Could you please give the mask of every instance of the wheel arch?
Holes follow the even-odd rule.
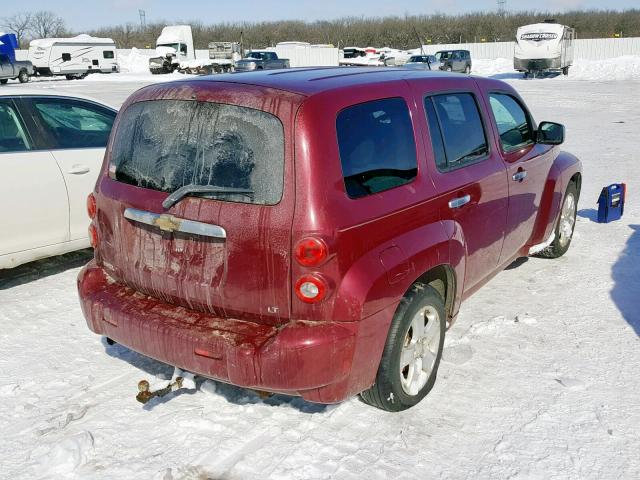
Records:
[[[565,193],[569,183],[575,183],[578,191],[578,197],[580,192],[582,180],[582,169],[581,162],[574,156],[567,152],[562,151],[556,157],[550,170],[546,180],[537,216],[535,227],[528,246],[542,243],[549,238],[555,226],[560,210]]]
[[[433,267],[426,271],[417,278],[414,281],[405,293],[405,297],[415,285],[429,285],[437,291],[443,300],[445,307],[445,313],[447,317],[447,328],[449,327],[451,317],[453,316],[454,302],[456,294],[456,286],[457,282],[455,270],[451,265],[445,264],[441,264]]]

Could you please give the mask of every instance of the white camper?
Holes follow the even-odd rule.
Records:
[[[83,34],[70,38],[51,38],[31,40],[28,54],[28,58],[34,66],[37,74],[42,75],[65,75],[69,78],[83,78],[90,73],[107,73],[118,72],[117,53],[115,42],[109,38],[98,38]]]
[[[569,69],[573,62],[575,29],[550,21],[541,23],[523,26],[517,29],[514,59],[514,70],[524,72],[525,76],[535,76],[541,72],[554,71],[561,71],[564,75],[568,75]]]
[[[185,65],[191,62],[195,61],[195,52],[193,42],[191,27],[188,25],[165,26],[156,42],[156,56],[149,59],[149,67],[152,74],[170,73],[179,69],[181,64]]]

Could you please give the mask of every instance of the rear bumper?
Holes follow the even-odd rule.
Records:
[[[241,320],[220,318],[162,302],[116,282],[92,261],[79,273],[78,286],[82,309],[90,329],[138,352],[171,365],[211,378],[243,387],[303,396],[306,400],[324,403],[339,402],[369,387],[374,381],[393,311],[388,309],[359,322],[325,322],[291,321],[284,326],[278,327]]]
[[[561,69],[561,58],[537,59],[526,59],[514,58],[514,69],[518,71],[536,71],[557,70]]]

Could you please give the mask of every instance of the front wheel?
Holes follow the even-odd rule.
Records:
[[[452,72],[452,67],[450,66],[449,65],[446,69],[447,72]]]
[[[433,387],[443,350],[446,319],[443,299],[432,286],[417,283],[400,303],[391,325],[374,385],[369,389],[361,393],[361,397],[365,403],[387,411],[402,411],[415,405],[422,400]]]
[[[18,79],[20,83],[27,83],[29,80],[29,76],[26,70],[21,70],[19,74]]]
[[[8,79],[0,79],[0,84],[6,84],[8,81]]]
[[[561,210],[554,232],[554,239],[552,243],[535,255],[544,258],[558,258],[565,254],[569,248],[573,236],[576,220],[578,193],[575,183],[571,182],[567,188]]]

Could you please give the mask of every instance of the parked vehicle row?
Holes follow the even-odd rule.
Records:
[[[95,189],[88,202],[95,257],[79,274],[78,287],[83,311],[90,329],[147,356],[210,378],[257,390],[299,395],[312,402],[333,403],[360,393],[365,402],[384,410],[399,411],[417,404],[434,386],[447,328],[454,322],[462,302],[515,259],[535,252],[551,258],[562,256],[571,244],[581,183],[581,164],[577,158],[558,149],[564,138],[563,125],[547,122],[536,123],[521,97],[511,86],[498,80],[401,69],[354,68],[349,71],[325,68],[239,74],[222,79],[190,80],[148,86],[134,93],[121,108]]]

